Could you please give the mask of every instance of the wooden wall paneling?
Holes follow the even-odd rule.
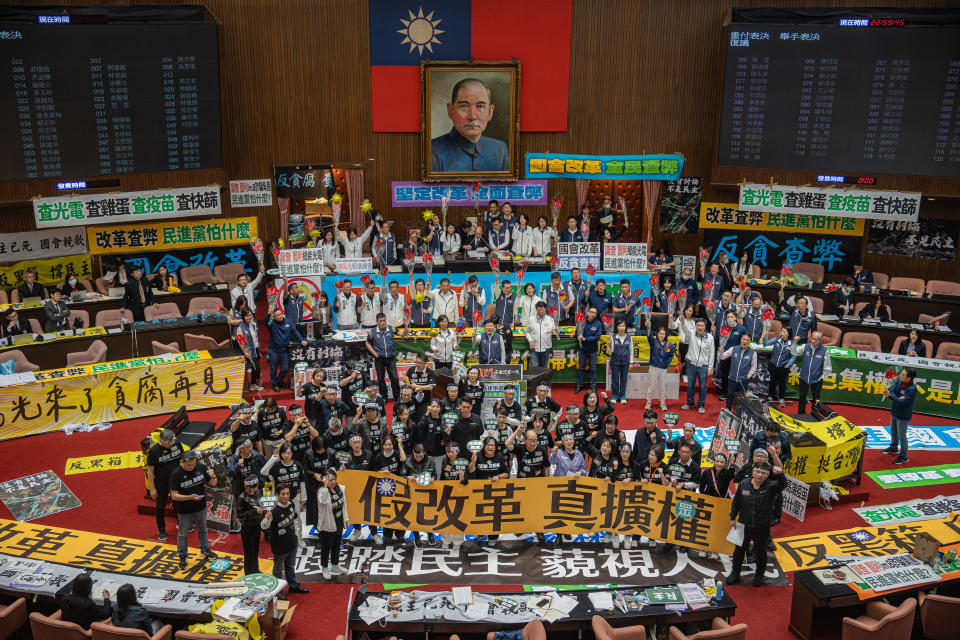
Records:
[[[396,220],[398,236],[411,224],[422,224],[421,209],[390,207],[390,181],[419,178],[419,133],[372,133],[368,37],[369,3],[331,0],[208,0],[205,4],[221,22],[221,92],[224,170],[122,176],[120,190],[194,185],[271,176],[273,164],[323,162],[342,165],[360,163],[365,171],[366,195],[387,219]],[[519,150],[601,154],[681,151],[685,157],[684,175],[711,179],[723,52],[723,18],[731,6],[860,6],[860,1],[814,0],[720,0],[606,0],[601,3],[573,2],[568,131],[522,133]],[[940,263],[864,253],[867,266],[883,272],[915,273],[926,278],[957,279],[959,262]],[[0,202],[24,203],[33,195],[55,194],[53,181],[0,184]],[[34,229],[30,206],[16,204],[0,208],[0,232]],[[274,206],[224,211],[224,215],[257,215],[265,242],[277,237],[280,215]],[[674,253],[695,253],[700,243],[699,234],[665,236],[658,231],[658,215],[653,222],[653,247],[669,242]],[[560,217],[576,212],[575,188],[572,180],[550,180],[550,194],[560,191],[568,204]],[[922,206],[923,215],[956,219],[956,204],[938,199]],[[735,191],[706,185],[705,201],[733,202]],[[958,0],[900,0],[900,7],[960,6]],[[629,240],[642,233],[642,219],[631,220]],[[473,213],[472,208],[451,208],[452,221]],[[529,215],[549,214],[549,207],[526,207]],[[104,0],[104,4],[152,4],[148,1]],[[893,188],[899,183],[885,178],[881,186]],[[90,4],[82,0],[64,0],[63,4]],[[630,210],[642,211],[639,200]]]

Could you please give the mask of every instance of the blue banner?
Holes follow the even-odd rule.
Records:
[[[467,183],[426,183],[414,181],[395,181],[391,183],[391,198],[393,207],[441,206],[441,198],[445,196],[449,199],[448,206],[478,206],[486,210],[488,200],[497,200],[502,204],[506,201],[515,206],[524,205],[548,205],[547,180],[522,180],[512,183],[482,183],[478,186]],[[532,221],[530,226],[536,226]]]
[[[560,178],[577,179],[650,180],[676,180],[680,177],[685,159],[679,154],[625,155],[599,156],[572,154],[538,153],[526,153],[523,172],[528,179]]]

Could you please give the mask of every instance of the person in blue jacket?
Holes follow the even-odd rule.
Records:
[[[883,453],[899,454],[892,463],[900,465],[908,462],[908,431],[909,423],[912,418],[913,406],[917,393],[917,388],[914,382],[916,374],[915,369],[908,367],[900,371],[898,378],[890,389],[884,389],[884,396],[890,398],[892,402],[891,411],[891,444]]]
[[[596,374],[598,343],[603,331],[601,322],[597,317],[597,309],[589,306],[586,311],[586,320],[577,337],[580,345],[578,360],[577,379],[575,393],[579,393],[582,389],[584,380],[584,372],[589,368],[589,386],[596,393]]]
[[[792,335],[789,327],[782,327],[779,336],[766,342],[766,346],[772,346],[769,361],[770,380],[768,393],[770,401],[777,401],[780,407],[784,407],[787,377],[794,357],[792,350]]]
[[[732,410],[737,392],[746,392],[749,379],[755,375],[757,367],[757,352],[751,348],[750,335],[744,332],[740,336],[739,345],[728,348],[722,353],[721,358],[730,360],[726,394],[726,408]]]
[[[721,353],[737,346],[740,342],[740,337],[747,334],[746,328],[740,324],[735,310],[729,309],[718,323],[716,339]],[[726,390],[729,385],[730,360],[721,359],[718,364],[718,372],[722,383],[720,387],[720,401],[727,400]],[[724,329],[730,329],[727,334]]]
[[[812,396],[812,403],[819,403],[823,380],[828,375],[832,373],[831,361],[826,347],[822,343],[822,333],[818,331],[810,331],[810,342],[799,346],[795,336],[792,351],[795,355],[800,357],[798,414],[806,414],[806,400],[809,392]]]
[[[271,305],[266,317],[266,325],[269,331],[268,355],[271,383],[275,392],[279,392],[281,386],[286,386],[284,379],[290,367],[289,346],[291,341],[295,340],[300,342],[302,346],[307,346],[306,342],[295,326],[285,315],[282,309]]]
[[[594,307],[597,311],[597,315],[602,315],[608,312],[612,307],[612,294],[606,288],[606,284],[605,279],[601,278],[596,281],[594,289],[587,295],[587,303],[588,307]]]
[[[611,339],[610,358],[612,401],[626,403],[626,384],[633,352],[632,343],[632,338],[627,332],[627,324],[625,320],[619,318],[615,323],[615,331]]]
[[[648,328],[648,341],[650,346],[649,365],[649,373],[646,404],[645,409],[650,409],[654,391],[658,392],[660,400],[660,409],[665,412],[667,408],[665,399],[666,389],[666,373],[676,352],[675,345],[669,342],[666,329],[660,326],[654,334],[652,328]]]

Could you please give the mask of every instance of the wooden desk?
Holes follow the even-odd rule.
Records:
[[[0,359],[6,350],[19,349],[29,361],[39,366],[41,370],[54,369],[66,366],[66,354],[83,351],[89,348],[95,340],[102,340],[107,346],[107,360],[119,360],[153,355],[152,340],[166,344],[177,342],[182,351],[186,351],[184,334],[189,333],[206,335],[220,342],[230,337],[229,327],[222,316],[208,317],[202,322],[184,319],[178,322],[136,325],[136,330],[129,324],[124,331],[113,327],[106,335],[78,337],[47,342],[36,342],[25,345],[0,347]]]
[[[679,613],[668,611],[663,605],[648,605],[638,611],[629,610],[626,614],[615,608],[612,612],[595,610],[588,597],[589,593],[601,590],[562,591],[562,595],[576,597],[580,602],[570,613],[568,617],[549,623],[549,631],[586,631],[592,636],[592,615],[601,615],[614,627],[656,624],[663,627],[689,622],[698,622],[720,617],[728,621],[735,613],[737,605],[725,590],[722,601],[697,610],[689,610]],[[460,621],[428,620],[391,622],[389,618],[368,625],[358,616],[358,608],[368,596],[387,597],[389,592],[368,592],[357,596],[350,611],[348,626],[352,638],[359,638],[359,632],[373,632],[383,635],[409,634],[454,633],[483,633],[493,630],[522,627],[523,623],[505,623],[494,621],[464,622]],[[525,599],[536,594],[532,592],[498,593],[489,595]],[[617,589],[623,592],[631,589]]]
[[[834,321],[818,320],[818,323],[827,324],[841,329],[844,333],[851,332],[873,333],[880,337],[883,353],[890,353],[897,338],[901,336],[907,337],[911,329],[909,325],[898,327],[884,327],[877,324],[866,324],[858,322],[839,320]],[[948,332],[923,329],[918,331],[919,337],[933,342],[933,352],[926,357],[934,357],[937,349],[942,342],[960,343],[960,333],[954,331]],[[780,321],[785,323],[787,319],[780,316]]]
[[[875,599],[885,598],[892,600],[892,604],[898,605],[908,597],[915,597],[918,591],[925,591],[934,587],[941,591],[946,586],[960,584],[960,579],[947,580],[897,591],[881,594],[874,598],[863,600],[859,599],[855,591],[846,585],[823,585],[811,570],[794,572],[794,577],[791,608],[788,629],[793,635],[801,640],[819,640],[823,638],[839,637],[838,630],[842,627],[842,617],[856,617],[863,614],[867,603]]]
[[[854,293],[854,303],[864,302],[871,303],[880,294],[883,303],[889,305],[894,320],[902,322],[916,322],[920,313],[936,316],[948,311],[952,311],[954,316],[960,314],[960,297],[950,296],[926,297],[914,297],[905,295],[900,291],[880,290],[878,294],[866,293]],[[784,297],[788,298],[792,295],[800,294],[824,300],[823,312],[829,314],[833,313],[834,293],[826,292],[822,284],[807,288],[801,288],[789,286],[784,288]],[[776,303],[779,285],[751,285],[752,289],[761,293],[766,303]]]
[[[176,302],[182,314],[186,315],[191,299],[195,297],[218,297],[226,310],[231,308],[229,288],[225,290],[205,290],[200,286],[183,286],[181,293],[170,294],[162,293],[155,295],[155,301],[159,303]],[[115,310],[120,308],[121,298],[102,297],[79,303],[74,303],[64,299],[71,310],[86,310],[90,317],[90,324],[94,325],[97,312],[104,310]],[[45,327],[46,316],[42,307],[30,309],[18,309],[18,317],[25,319],[33,318],[40,322],[41,327]]]

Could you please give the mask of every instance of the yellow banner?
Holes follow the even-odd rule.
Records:
[[[930,520],[879,527],[864,527],[794,536],[776,539],[776,556],[784,572],[823,567],[828,564],[828,555],[874,557],[913,552],[913,536],[925,530],[944,545],[960,543],[960,522],[951,522],[950,517],[939,520]]]
[[[847,442],[854,438],[865,437],[865,432],[847,419],[839,415],[826,421],[812,422],[805,422],[797,420],[770,406],[770,417],[783,428],[792,431],[808,433],[829,446]]]
[[[534,478],[490,481],[434,481],[425,487],[394,475],[359,471],[341,471],[337,477],[346,488],[347,510],[352,523],[453,534],[487,534],[545,532],[574,534],[603,531],[645,536],[693,548],[731,554],[734,548],[728,541],[730,500],[700,494],[649,483],[612,483],[602,479],[578,477]]]
[[[175,544],[166,544],[103,534],[0,519],[0,553],[22,558],[53,562],[87,569],[117,572],[144,577],[202,582],[230,582],[243,578],[243,556],[221,553],[220,557],[230,560],[229,567],[221,570],[210,569],[210,561],[200,561],[197,550],[191,548],[186,570],[178,569],[178,556]],[[259,559],[260,571],[271,572],[272,561]]]
[[[82,279],[91,279],[90,255],[84,254],[45,259],[37,259],[25,260],[0,268],[0,288],[9,289],[18,287],[24,283],[23,274],[28,270],[33,270],[36,274],[38,283],[45,286],[61,284],[65,281],[68,275],[73,274]]]
[[[208,350],[172,354],[166,353],[143,358],[136,358],[84,365],[79,365],[57,369],[40,371],[34,374],[37,380],[51,380],[102,373],[112,372],[135,368],[173,363],[207,360],[212,358]]]
[[[712,228],[774,232],[814,233],[832,235],[862,236],[864,232],[864,219],[835,216],[793,214],[747,211],[740,211],[737,203],[702,202],[700,209],[700,228]]]
[[[72,475],[93,472],[116,470],[142,467],[144,457],[141,451],[124,452],[66,459],[64,475]]]
[[[859,438],[846,443],[830,446],[791,446],[791,458],[784,462],[783,468],[785,473],[803,482],[812,483],[840,478],[850,475],[856,472],[859,460],[862,454],[865,438]]]
[[[102,372],[41,379],[34,382],[0,388],[0,405],[6,409],[0,414],[0,440],[25,436],[57,430],[62,424],[111,422],[127,419],[176,412],[181,406],[191,410],[214,408],[241,401],[244,381],[244,357],[236,357],[180,362],[165,362],[134,367],[108,368]],[[107,367],[116,363],[102,363],[91,367]]]
[[[108,227],[92,226],[87,228],[88,241],[87,245],[91,254],[96,255],[142,251],[154,251],[224,245],[245,244],[257,237],[257,217],[240,217],[233,218],[174,221],[165,222],[160,220],[142,222],[138,224]]]

